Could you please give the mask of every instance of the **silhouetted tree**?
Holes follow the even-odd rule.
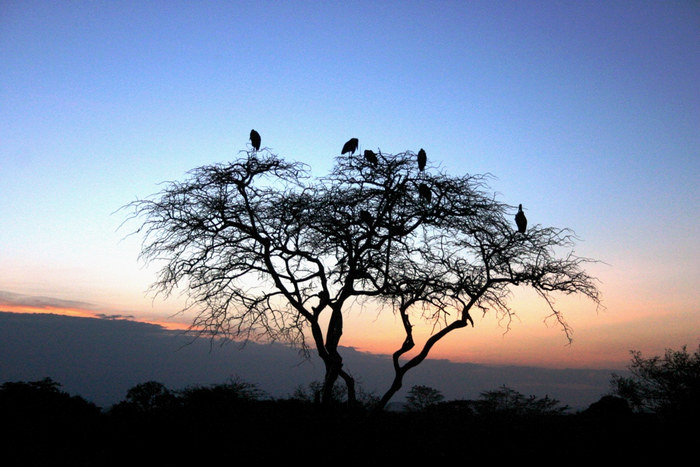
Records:
[[[559,415],[570,409],[567,405],[562,406],[560,401],[545,396],[544,398],[539,398],[533,395],[526,396],[513,389],[504,385],[496,390],[482,392],[479,399],[476,404],[477,411],[481,414],[503,414],[520,416],[529,415]]]
[[[181,287],[189,298],[186,310],[196,310],[191,329],[205,335],[289,342],[308,354],[310,338],[326,369],[321,400],[331,402],[334,384],[340,377],[345,383],[350,404],[356,400],[354,377],[344,370],[339,348],[347,306],[358,300],[391,307],[400,317],[406,337],[394,356],[395,379],[377,406],[382,408],[401,386],[404,373],[424,360],[435,343],[452,331],[473,324],[469,311],[491,309],[509,319],[513,314],[507,303],[510,286],[529,285],[548,303],[553,314],[568,336],[569,328],[560,311],[553,307],[552,293],[580,293],[599,303],[598,288],[582,267],[590,260],[572,254],[574,236],[570,230],[533,225],[525,235],[517,235],[512,219],[513,207],[495,200],[483,175],[449,175],[428,167],[420,172],[414,153],[382,154],[375,163],[353,153],[356,146],[353,138],[328,176],[313,179],[303,164],[283,160],[267,150],[251,151],[233,162],[200,167],[190,172],[187,180],[168,183],[160,194],[128,204],[133,210],[129,219],[138,219],[144,238],[141,257],[147,261],[165,261],[153,289],[166,295]],[[414,347],[412,319],[433,321],[435,330],[415,357],[401,364],[398,360]],[[424,185],[431,193],[429,202],[422,201],[419,186]]]
[[[61,389],[61,384],[48,377],[40,380],[27,382],[7,382],[0,385],[0,410],[6,418],[12,413],[29,420],[28,413],[50,417],[58,413],[68,416],[76,415],[83,416],[93,416],[100,412],[99,407],[79,396],[72,396]]]
[[[159,409],[170,408],[175,402],[175,395],[168,390],[166,386],[159,382],[153,381],[146,381],[148,382],[138,384],[127,391],[125,402],[138,411],[143,412],[148,412]]]
[[[687,351],[687,347],[683,346],[678,352],[667,348],[663,357],[655,356],[645,359],[639,351],[632,351],[632,361],[628,368],[632,376],[624,376],[613,374],[611,384],[616,395],[623,398],[637,411],[649,411],[658,413],[696,415],[700,414],[700,346],[692,355]]]
[[[440,402],[445,398],[440,391],[432,387],[421,385],[414,385],[408,392],[406,397],[407,403],[407,409],[415,411],[420,411]]]
[[[260,400],[266,396],[265,392],[259,388],[256,384],[246,382],[239,378],[233,378],[225,383],[215,384],[208,386],[192,386],[178,391],[178,397],[183,405],[191,409],[210,411],[219,411],[234,408],[246,403]]]
[[[89,460],[96,450],[89,440],[94,440],[93,435],[100,428],[101,408],[79,396],[73,396],[60,389],[61,385],[49,377],[40,380],[27,382],[7,382],[0,385],[0,418],[3,428],[1,465],[90,465]]]

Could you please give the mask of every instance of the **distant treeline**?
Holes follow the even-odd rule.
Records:
[[[363,395],[358,406],[346,407],[340,387],[337,392],[338,404],[318,404],[316,395],[320,385],[315,382],[284,399],[272,399],[255,385],[238,379],[215,385],[172,390],[152,380],[132,387],[122,401],[105,410],[82,398],[62,391],[59,383],[48,378],[31,382],[8,382],[0,385],[0,415],[5,431],[2,465],[127,465],[145,463],[156,465],[204,465],[224,463],[236,465],[244,461],[296,464],[316,462],[367,465],[394,465],[424,461],[471,460],[522,460],[528,458],[547,463],[566,459],[609,460],[640,462],[655,458],[672,458],[690,449],[697,437],[697,414],[641,413],[633,410],[625,399],[609,394],[583,411],[571,414],[568,408],[549,398],[526,397],[505,386],[482,394],[480,399],[443,401],[438,391],[425,387],[413,387],[406,410],[372,412],[373,395]]]

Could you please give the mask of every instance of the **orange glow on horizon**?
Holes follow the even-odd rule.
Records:
[[[2,305],[2,311],[7,312],[16,313],[39,314],[53,314],[65,316],[88,318],[98,318],[97,314],[85,310],[73,308],[61,308],[49,306],[38,307],[7,305]]]
[[[179,322],[170,322],[159,320],[150,320],[116,316],[112,318],[107,315],[103,315],[94,311],[75,308],[67,308],[47,306],[39,307],[8,305],[2,305],[1,312],[36,314],[53,314],[63,316],[98,319],[107,319],[105,320],[115,319],[131,321],[159,326],[169,330],[189,330],[190,324]]]
[[[527,302],[519,302],[517,307],[518,315],[510,330],[492,313],[474,317],[475,325],[457,330],[438,342],[426,357],[430,360],[445,359],[453,362],[492,365],[516,365],[555,368],[604,368],[623,369],[629,362],[631,350],[639,350],[646,355],[661,355],[666,348],[679,349],[683,344],[693,348],[698,345],[697,326],[700,311],[671,305],[619,303],[619,298],[606,311],[597,310],[586,303],[573,300],[560,303],[573,330],[573,343],[569,343],[557,323],[545,320],[548,311]],[[389,356],[400,348],[405,337],[400,319],[389,310],[375,310],[371,306],[349,312],[341,345],[365,353]],[[178,321],[156,316],[150,319],[144,314],[119,315],[100,308],[13,305],[0,303],[0,310],[17,313],[48,314],[84,318],[130,321],[154,325],[170,331],[188,331],[192,326],[182,315]],[[416,319],[414,328],[415,348],[404,356],[410,359],[420,351],[428,336],[434,331],[429,324]],[[658,332],[657,323],[664,323],[664,332]]]

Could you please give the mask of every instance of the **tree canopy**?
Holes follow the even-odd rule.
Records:
[[[611,383],[614,393],[628,402],[631,407],[639,411],[646,411],[672,415],[683,414],[690,416],[697,416],[700,412],[700,347],[692,354],[688,352],[686,345],[679,350],[666,349],[664,356],[653,356],[645,359],[640,351],[631,351],[632,361],[629,366],[630,376],[614,374]]]
[[[166,295],[181,287],[189,298],[187,308],[195,311],[191,329],[209,336],[281,341],[295,345],[307,353],[314,348],[326,366],[322,400],[330,400],[336,379],[343,378],[350,403],[355,399],[354,378],[344,369],[339,349],[348,304],[358,299],[384,306],[400,316],[405,336],[393,356],[395,379],[378,405],[384,406],[401,386],[404,374],[424,360],[435,343],[450,332],[474,323],[470,313],[493,311],[509,318],[514,314],[508,301],[511,286],[531,286],[544,300],[568,337],[570,328],[552,300],[553,293],[582,294],[600,305],[599,288],[583,267],[592,260],[574,255],[575,234],[570,229],[534,225],[520,234],[513,220],[515,206],[498,201],[488,186],[489,175],[449,175],[430,162],[419,168],[416,154],[410,151],[394,154],[377,152],[372,159],[349,153],[338,156],[330,174],[314,178],[306,165],[288,161],[266,150],[251,149],[232,162],[204,166],[192,170],[184,181],[169,182],[157,195],[128,204],[143,236],[142,257],[147,261],[163,261],[154,289]],[[412,359],[400,360],[414,346],[413,321],[432,320],[435,330]]]

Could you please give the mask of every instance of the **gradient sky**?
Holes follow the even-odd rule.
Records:
[[[165,301],[145,293],[156,272],[137,261],[140,241],[117,228],[125,216],[116,209],[159,190],[159,181],[181,179],[190,168],[234,159],[245,146],[252,127],[274,153],[310,164],[315,175],[324,175],[347,139],[358,136],[361,146],[390,152],[423,149],[449,173],[493,173],[492,187],[503,202],[524,204],[530,223],[573,228],[581,239],[576,253],[603,261],[589,271],[600,279],[605,311],[573,296],[558,301],[574,331],[572,346],[553,323],[544,323],[547,306],[526,290],[514,290],[512,305],[519,315],[508,334],[491,314],[439,344],[430,356],[477,363],[534,364],[561,367],[625,366],[631,349],[659,355],[666,348],[697,347],[700,337],[700,3],[693,1],[444,1],[136,2],[89,1],[41,2],[5,0],[0,6],[0,310],[51,311],[83,315],[118,314],[154,322],[184,323],[188,317],[170,318],[183,303],[176,297]],[[379,352],[392,352],[401,342],[400,325],[393,316],[368,309],[352,311],[342,344]]]

